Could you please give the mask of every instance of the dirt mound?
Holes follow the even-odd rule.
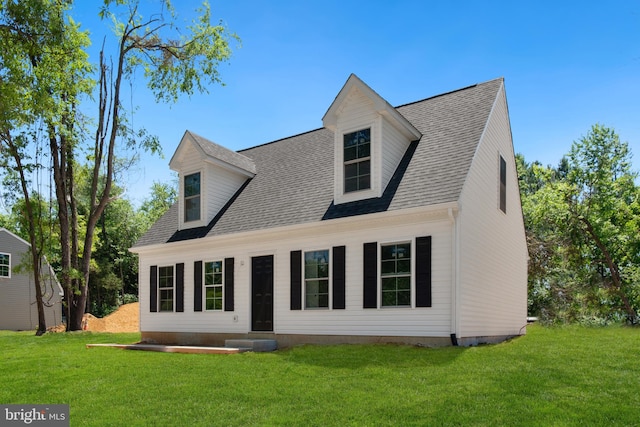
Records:
[[[83,321],[83,329],[96,332],[137,332],[140,330],[139,321],[139,302],[122,305],[114,312],[103,318],[98,318],[90,314],[86,314]]]

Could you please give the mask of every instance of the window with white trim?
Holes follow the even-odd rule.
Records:
[[[304,272],[305,294],[305,308],[329,308],[329,250],[321,250],[317,251],[304,252]]]
[[[344,134],[343,138],[344,146],[344,193],[347,193],[371,188],[371,129],[367,128],[352,133]]]
[[[398,307],[411,306],[411,242],[404,243],[390,244],[381,246],[381,266],[380,270],[381,278],[381,299],[383,307]]]
[[[222,260],[218,261],[206,262],[204,264],[204,273],[205,307],[206,310],[211,310],[216,311],[223,310],[224,269]]]
[[[187,222],[200,220],[201,202],[201,174],[199,172],[184,176],[184,221]]]
[[[0,278],[10,278],[11,276],[11,256],[10,254],[0,253]]]
[[[158,267],[158,287],[159,309],[160,312],[169,312],[174,311],[174,267],[171,266]]]

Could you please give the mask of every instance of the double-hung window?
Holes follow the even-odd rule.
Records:
[[[305,289],[305,308],[329,308],[329,250],[320,250],[318,251],[304,252],[304,267]]]
[[[390,307],[411,306],[411,243],[398,243],[398,244],[381,245],[381,274],[382,306]]]
[[[158,280],[159,302],[159,311],[163,312],[172,311],[174,310],[174,267],[172,266],[158,267]]]
[[[344,193],[368,189],[371,187],[371,128],[349,133],[344,135]]]
[[[10,254],[0,253],[0,278],[10,278],[11,276],[11,258]]]
[[[214,261],[212,262],[205,262],[204,267],[205,308],[207,310],[223,310],[223,290],[224,286],[223,261]]]
[[[187,222],[200,220],[201,190],[201,177],[200,172],[184,176],[184,221]]]

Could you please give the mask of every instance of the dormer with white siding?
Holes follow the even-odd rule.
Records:
[[[411,142],[421,138],[421,133],[393,107],[355,75],[352,73],[323,118],[323,125],[334,132],[334,201],[336,205],[355,201],[381,197],[388,183]]]
[[[186,131],[169,164],[170,168],[179,173],[179,203],[178,226],[179,230],[206,226],[211,221],[247,180],[253,178],[256,173],[256,167],[253,161],[247,157],[216,144],[189,131]]]

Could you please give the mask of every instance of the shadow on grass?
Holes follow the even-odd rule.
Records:
[[[468,349],[461,347],[452,347],[430,348],[391,344],[360,344],[354,345],[345,344],[328,346],[314,345],[305,345],[278,351],[274,354],[291,363],[321,367],[358,370],[367,367],[413,368],[418,367],[440,366],[452,363]]]

